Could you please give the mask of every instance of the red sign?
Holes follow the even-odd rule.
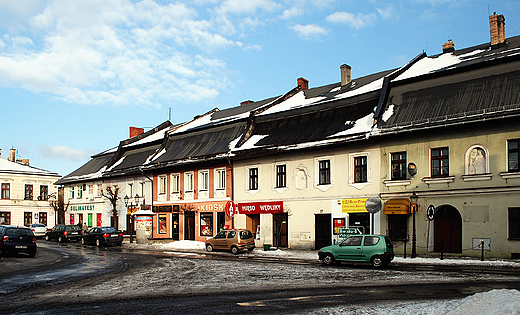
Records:
[[[238,213],[243,214],[252,214],[283,213],[283,201],[273,201],[269,202],[256,202],[238,203]]]
[[[229,202],[228,200],[225,206],[225,213],[226,213],[228,217],[233,218],[235,214],[238,214],[237,208],[234,202],[230,200]]]

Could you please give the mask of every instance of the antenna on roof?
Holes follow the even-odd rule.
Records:
[[[424,51],[422,52],[427,52],[428,42],[427,40],[426,42],[426,46]]]
[[[169,107],[169,111],[168,118],[169,116],[168,120],[171,121],[171,107]]]

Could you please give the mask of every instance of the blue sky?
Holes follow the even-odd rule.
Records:
[[[442,43],[452,38],[456,50],[489,42],[489,13],[496,12],[505,16],[507,37],[520,35],[520,7],[517,0],[490,1],[468,0],[405,0],[401,1],[321,0],[203,0],[181,1],[147,0],[139,1],[111,0],[0,0],[0,72],[1,140],[2,158],[7,158],[10,148],[17,148],[18,158],[30,159],[32,166],[67,175],[88,161],[91,155],[116,146],[120,140],[128,138],[130,125],[148,130],[167,120],[171,109],[171,123],[185,122],[216,107],[220,109],[234,107],[246,100],[256,101],[283,94],[296,86],[297,77],[306,77],[311,88],[340,81],[340,64],[351,65],[353,78],[401,66],[423,51],[432,56],[442,51]]]

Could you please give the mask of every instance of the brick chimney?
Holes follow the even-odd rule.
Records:
[[[309,81],[301,77],[297,79],[297,85],[301,87],[303,91],[308,89],[308,83]]]
[[[142,128],[134,127],[130,127],[130,138],[132,138],[143,133],[144,131],[144,129]]]
[[[253,101],[249,100],[245,101],[244,101],[240,103],[240,107],[241,106],[248,104],[253,103]]]
[[[16,149],[12,148],[11,150],[10,148],[10,153],[7,159],[8,161],[15,162],[16,158]]]
[[[443,53],[447,53],[452,52],[455,50],[454,48],[455,44],[454,43],[450,38],[447,43],[443,43],[442,47],[443,49]]]
[[[490,28],[491,46],[496,46],[505,43],[505,19],[503,15],[497,15],[495,11],[494,14],[490,16],[489,15]]]
[[[344,64],[340,66],[341,80],[341,86],[344,86],[350,83],[351,81],[351,67],[345,64]]]

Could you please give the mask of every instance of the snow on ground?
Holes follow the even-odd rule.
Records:
[[[408,315],[474,315],[478,314],[495,315],[520,315],[520,290],[496,289],[486,292],[474,294],[463,299],[424,301],[398,301],[371,303],[360,305],[350,305],[314,310],[305,314],[347,314],[367,315],[371,314]],[[430,265],[452,265],[493,266],[520,268],[518,263],[512,261],[498,260],[482,261],[474,259],[453,259],[425,258],[405,259],[397,256],[393,261],[402,265],[408,263]],[[123,246],[129,248],[171,252],[176,250],[183,251],[202,251],[206,249],[203,242],[182,240],[163,244],[138,244],[125,242]],[[261,248],[256,248],[251,254],[256,255],[284,258],[293,258],[313,260],[318,259],[316,250],[308,250],[276,249],[265,251]]]

